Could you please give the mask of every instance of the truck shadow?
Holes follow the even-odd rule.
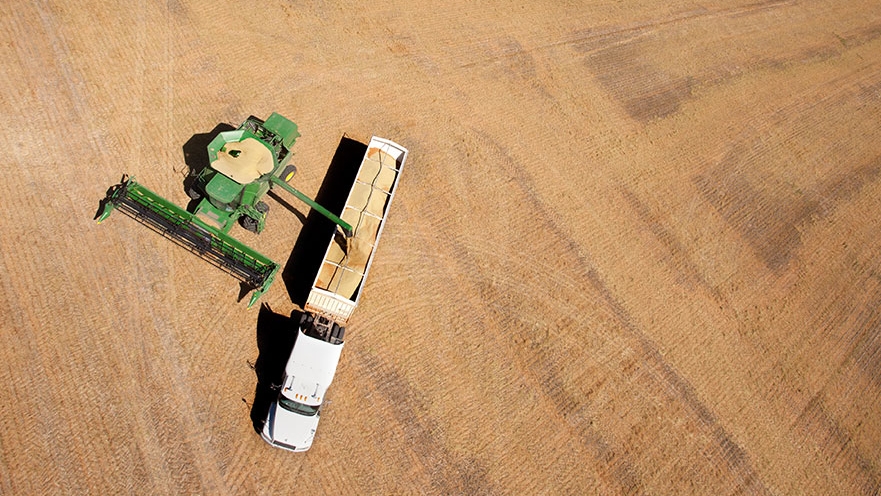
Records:
[[[295,310],[290,317],[275,313],[268,304],[264,303],[259,310],[256,334],[258,350],[258,357],[253,367],[257,378],[255,395],[250,414],[255,431],[261,432],[270,407],[277,396],[283,376],[285,366],[295,343],[297,335],[297,325],[302,314]]]
[[[318,212],[310,209],[303,226],[282,273],[282,277],[292,302],[303,307],[316,277],[329,242],[336,229],[336,225]],[[319,204],[335,214],[340,215],[357,174],[357,170],[367,149],[367,145],[347,137],[343,136],[340,141],[315,200]]]

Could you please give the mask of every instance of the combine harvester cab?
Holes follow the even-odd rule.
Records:
[[[347,235],[351,233],[351,226],[334,214],[288,184],[296,172],[296,168],[289,164],[292,157],[291,148],[300,135],[295,123],[274,112],[265,122],[253,116],[249,117],[237,130],[219,133],[208,146],[209,166],[198,173],[193,184],[187,192],[191,199],[200,200],[193,213],[207,223],[211,223],[224,234],[228,233],[237,220],[247,230],[258,233],[263,231],[269,206],[260,199],[272,188],[277,186],[290,193],[340,226]]]
[[[289,163],[292,156],[291,149],[299,135],[296,124],[274,112],[265,122],[251,115],[237,130],[219,133],[208,146],[209,166],[200,171],[187,189],[188,197],[199,202],[192,213],[173,204],[127,177],[109,191],[98,221],[106,219],[114,209],[118,208],[232,274],[254,290],[248,306],[252,306],[274,281],[279,265],[231,237],[228,233],[237,220],[245,229],[258,233],[264,229],[268,205],[260,200],[273,186],[278,186],[297,197],[341,227],[346,236],[351,234],[352,226],[286,183],[297,171]]]
[[[341,218],[354,227],[351,237],[331,236],[321,267],[314,281],[305,306],[305,312],[297,327],[297,339],[285,368],[285,373],[278,397],[271,407],[260,436],[271,445],[293,451],[305,451],[311,447],[320,417],[321,408],[327,390],[333,379],[342,350],[345,327],[360,298],[408,151],[404,148],[388,140],[373,137],[359,167],[355,183],[350,191]]]

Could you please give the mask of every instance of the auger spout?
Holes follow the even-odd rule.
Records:
[[[346,237],[351,237],[353,229],[352,226],[298,190],[292,187],[282,179],[273,175],[270,179],[273,185],[279,186],[286,191],[299,199],[338,225],[344,230]]]

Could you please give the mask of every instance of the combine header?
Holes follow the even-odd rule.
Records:
[[[124,177],[121,183],[112,187],[108,195],[103,212],[98,220],[99,223],[106,219],[114,209],[118,209],[200,256],[214,265],[228,272],[255,290],[249,303],[249,307],[268,289],[280,267],[276,263],[230,236],[207,224],[191,213],[166,200],[138,183],[132,178]]]
[[[274,112],[265,122],[251,115],[237,130],[219,133],[208,146],[209,166],[195,173],[194,183],[187,188],[188,197],[199,201],[192,213],[161,197],[127,176],[109,190],[97,220],[101,223],[117,208],[228,272],[254,290],[248,306],[252,306],[271,284],[280,267],[277,263],[243,244],[228,234],[237,221],[247,230],[258,233],[263,231],[269,206],[260,199],[275,185],[292,194],[337,224],[348,238],[353,232],[352,226],[286,183],[296,174],[296,168],[289,164],[292,154],[290,150],[299,135],[296,124]]]

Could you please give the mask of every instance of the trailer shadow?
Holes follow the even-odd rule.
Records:
[[[313,283],[317,275],[329,241],[336,229],[336,225],[317,211],[310,209],[303,226],[282,273],[282,277],[292,302],[302,308],[305,304]],[[319,204],[335,214],[340,215],[357,174],[357,170],[367,149],[367,145],[347,137],[344,135],[341,139],[315,200]]]
[[[294,311],[290,317],[275,313],[265,302],[260,308],[258,316],[256,334],[258,350],[258,357],[253,367],[257,378],[254,401],[252,405],[250,415],[255,431],[261,432],[270,407],[275,400],[281,385],[285,366],[294,345],[297,336],[296,327],[301,315],[299,311]]]

